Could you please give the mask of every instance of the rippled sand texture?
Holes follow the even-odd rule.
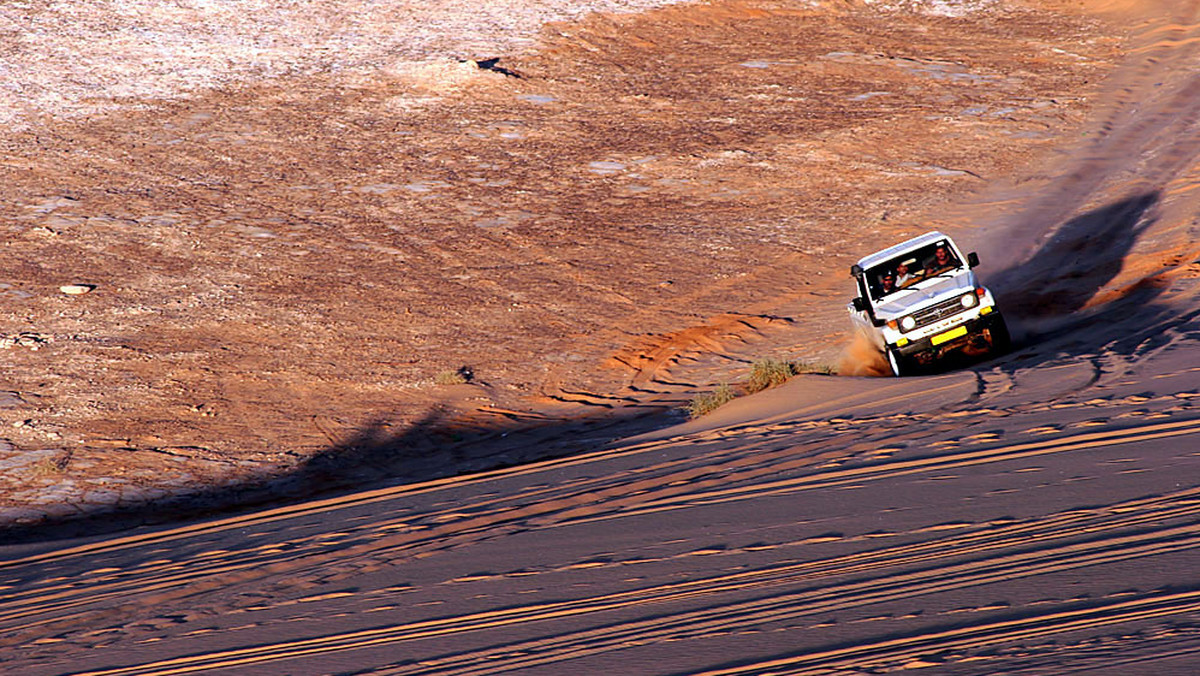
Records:
[[[470,472],[267,506],[205,520],[60,539],[51,530],[18,530],[23,541],[0,545],[0,640],[8,672],[116,674],[248,673],[465,674],[523,673],[856,674],[922,669],[936,674],[1192,674],[1200,667],[1200,378],[1200,249],[1196,244],[1198,68],[1200,4],[1111,2],[1055,9],[1087,35],[1070,46],[1100,45],[1102,30],[1128,29],[1094,87],[1086,120],[998,128],[1055,130],[1027,151],[1038,158],[936,204],[922,201],[932,220],[978,247],[1024,338],[1011,356],[938,375],[899,379],[805,375],[686,423],[632,434],[614,415],[603,429],[573,422],[499,431],[486,448],[517,458],[525,447],[573,446],[572,452]],[[389,432],[374,430],[335,450],[329,463],[352,452],[381,464],[403,448]],[[661,388],[662,374],[690,372],[672,358],[667,338],[646,337],[646,354],[662,368],[633,387]],[[673,10],[670,26],[705,25],[726,4]],[[628,155],[606,155],[578,165],[581,172],[636,172]],[[856,253],[908,226],[881,226],[845,241]],[[689,345],[720,345],[729,333],[690,328]],[[953,127],[994,140],[1000,132],[956,116]],[[1002,22],[1001,3],[980,3],[986,21]],[[845,147],[835,131],[808,151]],[[737,12],[777,12],[779,7],[738,4]],[[735,66],[761,72],[762,55]],[[446,439],[447,447],[465,455],[473,446]]]

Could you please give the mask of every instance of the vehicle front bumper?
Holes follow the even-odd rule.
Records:
[[[988,314],[982,315],[945,329],[933,335],[928,336],[913,340],[902,346],[896,345],[891,346],[903,357],[914,357],[920,355],[931,355],[935,357],[940,354],[962,348],[982,336],[984,332],[1001,321],[1001,313],[994,310]],[[960,336],[953,337],[937,342],[940,336],[946,336],[960,328],[966,328]]]

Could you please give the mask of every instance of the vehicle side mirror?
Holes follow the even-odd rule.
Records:
[[[863,272],[862,268],[857,264],[853,264],[850,268],[850,275],[856,279],[862,276]]]
[[[968,266],[971,268],[975,268],[980,264],[980,260],[976,252],[970,252],[967,256]]]
[[[855,310],[859,312],[864,312],[866,309],[866,303],[862,297],[853,297],[852,304]]]

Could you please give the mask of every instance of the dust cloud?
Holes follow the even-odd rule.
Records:
[[[882,353],[861,333],[855,332],[849,343],[845,346],[837,362],[837,374],[843,376],[869,376],[880,377],[890,375],[890,370]]]

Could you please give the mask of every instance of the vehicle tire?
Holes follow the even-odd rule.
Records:
[[[897,350],[890,348],[886,348],[885,350],[888,363],[893,376],[897,377],[901,377],[909,373],[909,364],[908,360],[900,355]]]
[[[1009,351],[1011,347],[1011,336],[1003,316],[997,316],[990,327],[991,343],[991,351],[993,355],[998,355],[1003,354]]]

